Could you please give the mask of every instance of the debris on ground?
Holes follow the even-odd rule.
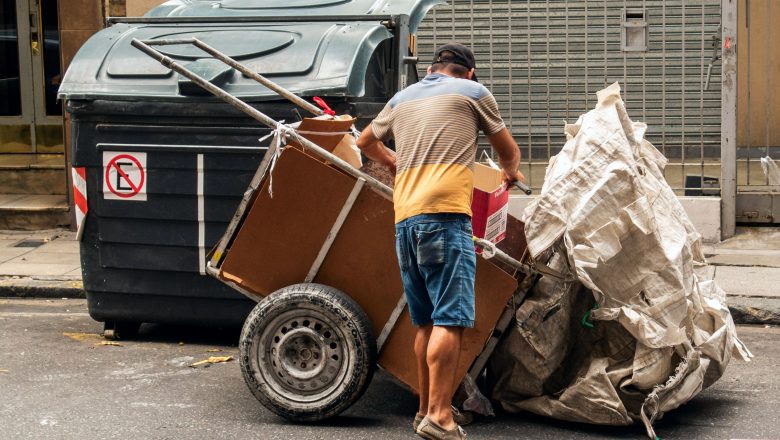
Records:
[[[217,352],[221,352],[222,350],[217,348],[214,348],[206,350],[206,352],[211,352],[209,353]]]
[[[190,367],[197,367],[205,365],[210,366],[211,364],[228,362],[233,360],[233,356],[212,356],[207,359],[191,364]]]
[[[123,345],[117,342],[113,341],[102,341],[99,343],[95,345],[104,346],[115,346],[122,347]]]
[[[11,370],[4,369],[0,369],[0,373],[9,373],[10,371]]]
[[[688,401],[718,380],[733,357],[747,361],[753,356],[739,339],[721,288],[707,274],[700,237],[662,173],[668,160],[644,138],[647,125],[629,120],[617,83],[599,92],[597,107],[565,127],[567,141],[561,152],[550,160],[541,194],[526,208],[524,219],[530,256],[556,270],[576,276],[575,283],[542,277],[516,312],[516,321],[491,358],[488,371],[494,399],[510,412],[526,411],[563,420],[605,425],[626,425],[642,421],[651,440],[656,438],[652,422]]]

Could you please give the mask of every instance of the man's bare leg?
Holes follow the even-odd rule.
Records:
[[[434,326],[428,342],[427,353],[427,362],[429,377],[429,384],[427,416],[436,424],[447,430],[453,429],[456,425],[452,417],[451,404],[454,393],[456,369],[459,359],[463,332],[463,328]]]
[[[417,328],[414,347],[417,363],[418,382],[420,391],[419,406],[418,412],[423,415],[427,415],[429,402],[429,372],[427,362],[427,352],[433,326],[430,323]]]

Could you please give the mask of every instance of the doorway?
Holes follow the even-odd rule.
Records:
[[[737,54],[738,74],[736,173],[737,188],[736,203],[736,221],[741,223],[780,224],[780,184],[772,171],[780,162],[780,84],[777,79],[780,72],[780,33],[777,29],[777,23],[780,18],[780,3],[775,0],[740,0],[738,14],[738,39],[740,47]]]
[[[60,56],[60,41],[57,0],[0,0],[0,153],[33,153],[42,154],[51,153],[60,154],[64,152],[62,134],[62,108],[56,97],[61,77]]]

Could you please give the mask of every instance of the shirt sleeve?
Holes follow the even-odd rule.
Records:
[[[392,128],[393,110],[389,103],[388,103],[375,119],[372,121],[371,125],[375,136],[379,139],[384,141],[393,137]]]
[[[497,133],[506,127],[498,109],[498,105],[493,95],[488,92],[485,96],[476,101],[476,109],[479,125],[479,129],[483,131],[486,135],[492,135]]]

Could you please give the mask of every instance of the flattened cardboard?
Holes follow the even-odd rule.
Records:
[[[266,179],[222,264],[220,274],[223,279],[232,281],[262,297],[284,287],[302,282],[310,269],[342,207],[354,185],[355,179],[327,166],[294,148],[286,148],[281,154],[274,168],[271,179]],[[269,194],[268,187],[272,183],[273,197]]]
[[[359,303],[371,320],[374,336],[378,337],[386,322],[403,294],[403,287],[395,250],[395,237],[393,204],[369,189],[364,187],[342,227],[314,281],[336,287],[349,295]]]
[[[474,328],[465,330],[459,364],[456,368],[456,376],[458,383],[466,375],[472,363],[480,353],[495,327],[497,321],[507,304],[517,286],[517,281],[499,268],[482,258],[478,258],[475,291],[476,323]],[[407,308],[391,333],[379,358],[379,365],[413,390],[418,393],[416,363],[413,348],[415,330],[412,324]]]
[[[507,219],[506,238],[501,242],[495,246],[516,260],[523,261],[524,255],[527,249],[527,242],[525,234],[525,227],[524,223],[512,216],[508,214]],[[515,272],[514,268],[494,261],[494,264],[511,274]]]
[[[220,278],[232,281],[261,297],[287,286],[303,282],[355,183],[355,179],[294,148],[287,148],[282,153],[273,170],[273,199],[268,193],[269,178],[265,181],[221,266]],[[313,281],[337,288],[357,301],[370,318],[375,338],[379,334],[403,294],[403,290],[395,249],[393,204],[367,188],[363,188]],[[515,279],[491,263],[480,258],[477,264],[476,293],[476,327],[465,331],[463,349],[457,369],[458,378],[463,377],[491,334],[497,320],[517,286]],[[415,330],[410,321],[408,310],[404,312],[387,340],[379,359],[379,365],[413,390],[417,390],[416,365],[412,349]]]

